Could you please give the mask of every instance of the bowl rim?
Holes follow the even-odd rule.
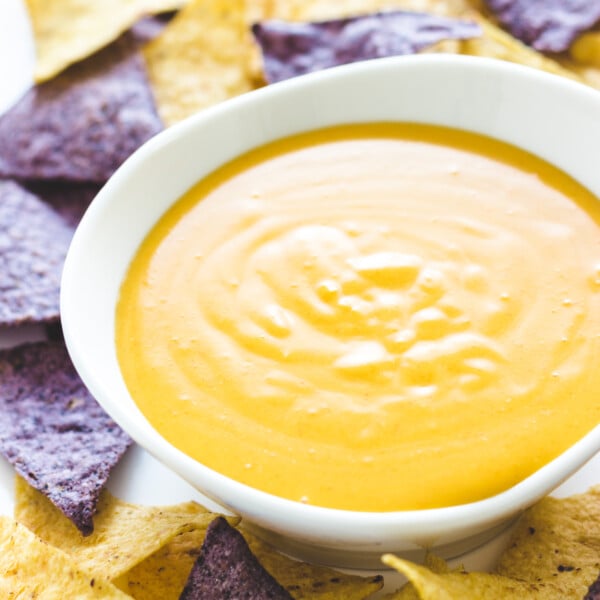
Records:
[[[61,313],[65,343],[77,371],[94,396],[115,421],[129,433],[134,440],[154,456],[188,481],[197,481],[199,476],[206,486],[202,491],[212,497],[210,488],[215,485],[220,491],[217,497],[243,498],[246,504],[277,516],[270,527],[286,529],[290,519],[299,521],[305,529],[308,522],[317,531],[316,539],[327,535],[338,540],[352,542],[367,537],[378,540],[384,531],[396,536],[403,531],[433,535],[441,529],[458,530],[507,517],[528,506],[558,485],[597,453],[600,449],[600,424],[593,429],[569,449],[514,486],[493,496],[469,503],[438,508],[379,512],[355,511],[308,505],[276,496],[231,479],[199,463],[168,443],[157,432],[153,439],[148,439],[147,429],[130,416],[129,412],[111,400],[111,392],[95,372],[93,351],[85,347],[90,341],[80,339],[74,309],[77,297],[78,273],[83,269],[80,256],[85,256],[87,240],[93,233],[96,221],[101,219],[120,188],[141,169],[149,156],[166,151],[184,137],[195,135],[212,119],[234,113],[242,107],[269,101],[273,98],[295,94],[297,90],[307,88],[317,89],[323,82],[333,83],[350,78],[360,78],[364,73],[376,72],[381,76],[392,70],[458,68],[487,77],[499,76],[528,81],[552,91],[578,96],[582,102],[594,102],[600,112],[600,95],[583,84],[525,66],[485,58],[435,54],[385,58],[346,65],[302,76],[247,93],[207,109],[165,130],[150,140],[127,159],[102,189],[84,216],[75,234],[64,265],[61,288]]]

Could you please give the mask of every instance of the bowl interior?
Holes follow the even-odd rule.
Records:
[[[122,278],[139,244],[164,211],[198,180],[223,163],[252,148],[292,134],[337,124],[382,121],[398,121],[437,124],[481,133],[523,148],[556,165],[600,197],[600,94],[581,85],[523,67],[484,59],[434,55],[385,59],[341,67],[253,92],[210,109],[160,134],[135,153],[106,184],[85,215],[75,235],[64,267],[61,307],[66,343],[75,365],[87,386],[111,416],[151,453],[218,502],[273,532],[336,548],[350,544],[355,551],[390,549],[391,540],[410,546],[450,543],[496,525],[546,494],[600,449],[600,430],[594,430],[569,451],[514,488],[498,496],[471,505],[400,513],[356,513],[306,506],[264,494],[212,472],[172,447],[149,425],[128,394],[117,361],[114,342],[115,306]]]

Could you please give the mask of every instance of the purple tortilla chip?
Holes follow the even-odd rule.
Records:
[[[502,25],[506,27],[515,37],[539,51],[560,53],[567,50],[579,34],[590,29],[600,21],[600,0],[486,0],[487,5]]]
[[[27,323],[56,321],[59,317],[59,287],[63,264],[74,230],[49,206],[14,182],[0,179],[0,326]]]
[[[200,555],[194,565],[179,600],[221,600],[225,599],[248,600],[293,600],[292,596],[264,569],[258,560],[252,553],[241,533],[227,523],[224,518],[218,517],[209,525]]]
[[[252,31],[262,50],[265,75],[268,82],[272,83],[300,75],[339,65],[370,59],[391,56],[413,54],[426,47],[446,39],[466,39],[480,36],[482,32],[477,23],[442,17],[424,13],[393,11],[313,23],[298,23],[272,20],[254,24]]]
[[[155,108],[142,56],[138,51],[138,42],[133,34],[126,34],[117,41],[88,59],[71,67],[57,77],[30,90],[19,102],[0,118],[0,176],[24,179],[60,180],[103,183],[129,155],[147,140],[163,128]]]
[[[93,532],[93,518],[99,496],[112,470],[132,441],[110,418],[92,397],[78,376],[62,342],[40,342],[0,351],[0,451],[28,483],[43,493],[76,525],[84,536]]]
[[[52,207],[64,220],[68,225],[74,229],[79,223],[89,205],[102,187],[96,184],[71,184],[63,182],[41,181],[36,182],[24,182],[24,187]]]
[[[600,574],[597,579],[590,585],[586,594],[582,600],[600,600]]]

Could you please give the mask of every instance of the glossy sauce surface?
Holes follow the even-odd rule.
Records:
[[[176,446],[221,473],[277,495],[322,506],[373,511],[438,507],[478,500],[510,487],[565,450],[600,421],[600,209],[596,198],[555,168],[515,148],[472,134],[428,126],[383,123],[332,128],[276,142],[233,161],[196,185],[166,214],[144,242],[125,279],[117,312],[117,350],[124,378],[137,404],[153,425]]]

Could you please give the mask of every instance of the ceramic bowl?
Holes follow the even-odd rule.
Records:
[[[232,158],[264,143],[296,133],[338,124],[377,121],[403,121],[436,124],[480,133],[516,145],[558,166],[600,197],[600,94],[579,84],[552,75],[500,61],[443,55],[425,55],[375,60],[316,73],[249,93],[204,111],[156,136],[129,158],[103,188],[86,213],[74,237],[64,268],[61,302],[62,322],[67,346],[79,375],[103,407],[142,447],[214,501],[240,515],[260,533],[288,552],[316,561],[345,566],[380,566],[379,555],[389,551],[411,556],[426,547],[446,556],[457,554],[485,541],[524,509],[554,489],[600,450],[600,427],[593,430],[570,449],[513,488],[476,503],[428,510],[389,512],[358,512],[321,508],[279,498],[236,482],[191,459],[162,438],[138,410],[124,383],[115,352],[115,306],[124,274],[141,241],[169,206],[202,177]]]

